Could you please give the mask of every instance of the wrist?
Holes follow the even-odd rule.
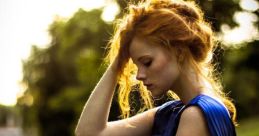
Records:
[[[118,73],[119,69],[118,64],[118,58],[116,57],[110,65],[111,66],[109,66],[114,73]]]

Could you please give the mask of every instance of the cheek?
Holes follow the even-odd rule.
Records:
[[[152,65],[151,73],[157,82],[161,81],[159,80],[163,80],[167,77],[168,71],[168,61],[164,58],[159,58],[161,59],[157,59],[153,66]]]
[[[165,59],[162,59],[158,61],[159,63],[155,64],[153,68],[154,78],[156,78],[156,82],[160,85],[161,85],[161,87],[165,89],[169,89],[176,80],[178,78],[179,74],[179,70],[177,65],[176,64],[169,61]]]
[[[167,64],[167,63],[168,62],[163,59],[159,59],[161,60],[157,60],[157,63],[153,65],[152,70],[158,74],[163,71],[163,68],[164,70]]]

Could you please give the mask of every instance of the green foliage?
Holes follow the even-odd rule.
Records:
[[[215,31],[219,32],[220,31],[220,27],[224,22],[224,24],[228,24],[229,26],[233,27],[237,25],[233,18],[234,13],[238,11],[241,11],[241,9],[239,5],[239,1],[241,0],[199,0],[198,2],[201,7],[205,12],[205,18],[211,22],[213,27]]]
[[[21,121],[19,117],[20,117],[20,113],[21,114],[19,109],[15,107],[10,106],[10,107],[8,106],[0,105],[0,127],[4,127],[8,126],[9,127],[11,126],[20,125],[21,122],[19,121]]]
[[[237,128],[237,135],[240,136],[258,136],[259,134],[259,128],[258,130],[259,122],[259,117],[251,117],[240,121],[239,126]]]
[[[237,107],[238,113],[238,117],[241,118],[248,117],[246,116],[258,115],[259,111],[259,106],[255,106],[259,104],[259,83],[258,85],[259,77],[259,65],[257,62],[259,58],[259,49],[258,47],[259,41],[252,41],[254,42],[249,43],[241,48],[233,50],[227,50],[225,54],[223,64],[222,62],[224,68],[223,75],[223,82],[227,91],[231,91],[231,95],[234,99]]]
[[[0,126],[5,126],[6,124],[6,119],[8,115],[10,112],[8,108],[4,106],[0,105]]]
[[[49,30],[52,40],[50,44],[47,48],[43,49],[33,46],[30,58],[23,62],[23,68],[24,72],[23,83],[28,86],[25,95],[19,99],[19,106],[24,110],[25,126],[35,125],[32,122],[39,122],[40,133],[41,135],[54,136],[60,135],[65,136],[73,135],[76,123],[84,104],[102,73],[103,73],[104,69],[101,64],[104,51],[103,46],[104,48],[109,37],[108,33],[111,31],[112,27],[104,22],[100,17],[102,12],[101,10],[95,10],[88,12],[81,9],[68,21],[58,20],[58,19],[54,21]],[[33,105],[30,105],[27,98],[31,95],[33,98]],[[25,113],[32,112],[35,116]]]
[[[104,49],[110,37],[109,33],[113,32],[112,26],[106,23],[100,18],[102,11],[101,9],[87,12],[81,9],[76,12],[73,17],[66,21],[61,19],[56,19],[49,28],[49,32],[52,38],[51,42],[47,48],[39,48],[36,46],[32,46],[31,54],[29,58],[23,62],[23,83],[28,87],[23,97],[19,98],[18,102],[18,106],[22,109],[25,129],[26,127],[35,126],[39,127],[40,135],[45,136],[69,136],[73,135],[75,127],[83,107],[96,83],[97,83],[105,68],[102,64],[102,59],[104,56]],[[258,64],[256,64],[259,52],[257,46],[259,41],[255,41],[246,46],[237,50],[227,50],[224,55],[222,50],[217,50],[219,55],[216,63],[219,63],[220,71],[222,70],[225,87],[227,91],[231,91],[231,95],[235,100],[241,117],[258,113],[259,109],[254,105],[259,105],[258,99],[259,95],[258,90]],[[237,0],[200,0],[199,4],[205,11],[205,18],[213,23],[211,24],[218,33],[220,30],[220,26],[224,23],[234,27],[236,24],[232,18],[235,11],[241,10]],[[109,120],[116,120],[119,113],[116,101],[113,101],[111,110]],[[123,10],[126,5],[126,1],[116,0]],[[118,16],[122,16],[122,11]],[[136,2],[139,0],[132,0]]]

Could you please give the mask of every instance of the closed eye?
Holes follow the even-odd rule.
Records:
[[[143,63],[145,65],[143,66],[149,67],[151,65],[152,61],[148,61]]]

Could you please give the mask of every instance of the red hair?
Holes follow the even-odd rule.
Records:
[[[124,118],[129,117],[130,110],[129,101],[129,94],[135,84],[140,85],[139,90],[146,108],[153,108],[153,103],[150,94],[140,82],[136,82],[132,77],[136,74],[136,67],[132,62],[129,56],[129,46],[134,36],[145,37],[168,48],[172,48],[176,51],[179,63],[182,57],[188,58],[189,62],[193,65],[197,72],[207,80],[213,87],[215,93],[224,103],[230,112],[233,121],[235,121],[236,115],[236,109],[230,98],[227,97],[223,91],[220,81],[216,78],[213,65],[211,63],[213,51],[215,48],[214,36],[210,24],[205,21],[203,17],[203,13],[196,3],[188,1],[174,0],[149,0],[135,4],[130,4],[128,7],[128,11],[122,19],[118,20],[116,25],[115,34],[110,42],[110,49],[107,58],[110,62],[113,61],[115,56],[119,55],[119,86],[120,84],[119,93],[119,104]],[[171,96],[177,96],[171,92],[170,92]]]

